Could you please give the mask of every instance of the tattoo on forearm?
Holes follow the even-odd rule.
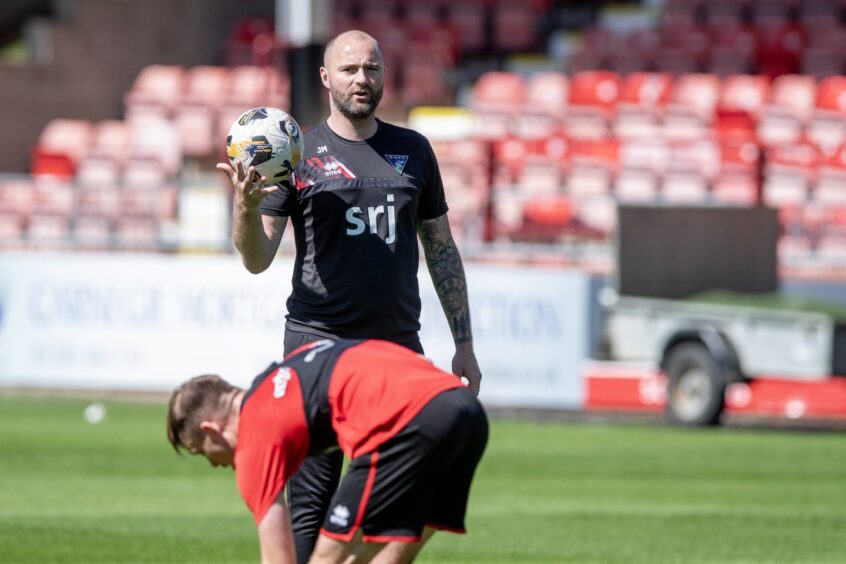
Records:
[[[454,241],[450,234],[445,220],[422,222],[420,226],[420,237],[429,271],[436,291],[439,297],[456,344],[468,342],[472,337],[466,281],[461,259]]]

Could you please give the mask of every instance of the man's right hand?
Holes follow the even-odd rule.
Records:
[[[268,177],[258,175],[254,167],[250,167],[245,171],[242,163],[237,159],[235,169],[228,163],[217,163],[216,168],[226,175],[233,188],[235,207],[251,211],[257,210],[265,196],[280,189],[277,185],[265,186]]]

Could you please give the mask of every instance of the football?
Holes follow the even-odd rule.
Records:
[[[239,160],[246,170],[251,166],[255,167],[257,173],[268,178],[269,182],[276,182],[286,179],[293,171],[301,158],[303,141],[299,126],[289,114],[281,109],[269,107],[257,107],[249,110],[240,115],[229,129],[226,141],[227,156],[234,168]]]

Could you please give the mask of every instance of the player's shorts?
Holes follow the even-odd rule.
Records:
[[[465,533],[464,521],[472,478],[486,445],[488,434],[487,418],[481,405],[467,388],[456,388],[441,393],[430,401],[405,428],[375,451],[358,457],[352,461],[330,505],[320,533],[336,540],[349,542],[359,529],[365,542],[419,541],[424,526],[460,533]]]

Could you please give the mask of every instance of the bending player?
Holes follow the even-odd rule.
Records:
[[[238,488],[252,513],[258,528],[262,563],[294,562],[296,558],[288,510],[282,493],[286,481],[309,455],[340,447],[351,462],[327,512],[311,562],[373,561],[378,562],[410,562],[437,529],[462,533],[471,480],[487,443],[488,422],[481,404],[456,376],[439,370],[423,357],[391,342],[368,340],[322,340],[305,345],[257,377],[248,391],[235,387],[216,375],[198,376],[182,384],[171,396],[167,415],[168,438],[174,448],[205,456],[213,466],[234,466]]]

